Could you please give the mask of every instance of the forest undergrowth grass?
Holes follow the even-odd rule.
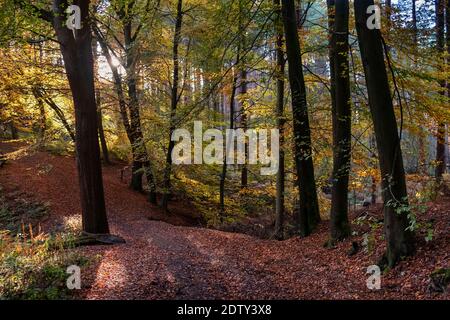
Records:
[[[46,215],[47,209],[45,205],[24,199],[19,195],[13,196],[9,195],[8,199],[0,196],[0,300],[19,299],[23,300],[60,299],[71,299],[72,293],[67,287],[66,282],[69,275],[66,271],[69,266],[74,265],[81,267],[89,263],[89,260],[73,249],[71,239],[75,239],[76,235],[70,227],[62,232],[51,234],[44,234],[38,225],[32,223]]]

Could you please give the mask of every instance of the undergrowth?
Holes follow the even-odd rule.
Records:
[[[0,196],[0,300],[16,300],[67,299],[71,299],[72,293],[66,286],[67,279],[70,275],[66,273],[68,266],[75,265],[81,267],[87,264],[88,260],[70,248],[72,234],[67,232],[51,235],[42,233],[39,227],[33,227],[33,223],[47,214],[47,206],[39,203],[24,199],[21,195],[8,194],[8,197]]]

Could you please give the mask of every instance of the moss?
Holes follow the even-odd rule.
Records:
[[[432,272],[431,275],[432,278],[436,278],[438,277],[442,279],[446,282],[446,284],[450,283],[450,269],[448,268],[441,268]]]
[[[450,282],[450,269],[446,268],[440,268],[431,273],[430,278],[431,278],[430,287],[431,290],[437,292],[445,292]]]

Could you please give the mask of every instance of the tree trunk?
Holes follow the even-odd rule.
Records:
[[[179,99],[178,93],[179,79],[179,46],[181,39],[181,33],[183,14],[182,8],[183,4],[183,0],[178,0],[176,21],[173,44],[173,63],[174,67],[173,72],[173,83],[171,93],[171,105],[169,137],[169,143],[167,151],[166,166],[164,173],[164,180],[163,184],[164,188],[161,203],[161,207],[164,212],[168,212],[168,202],[170,194],[171,184],[170,177],[172,169],[172,151],[174,147],[174,142],[171,138],[172,134],[176,128],[175,129],[176,111]]]
[[[129,109],[131,134],[134,147],[133,171],[131,185],[132,189],[138,191],[142,191],[142,178],[145,173],[149,189],[149,201],[156,204],[156,187],[155,180],[153,175],[149,156],[146,149],[144,137],[142,133],[137,85],[136,66],[137,60],[132,33],[132,29],[131,20],[127,17],[123,16],[121,21],[126,21],[123,28],[124,34],[124,42],[126,50],[126,60],[127,82],[128,93],[129,101],[128,105]]]
[[[447,56],[447,60],[446,62],[447,66],[447,70],[449,70],[450,60],[450,0],[447,0],[445,17],[446,15],[446,34]],[[446,162],[445,167],[447,170],[447,166],[450,165],[450,160],[449,133],[449,126],[447,122],[446,129],[446,137],[445,141],[446,141],[445,145],[446,153]],[[450,100],[450,81],[448,78],[447,81],[447,96]]]
[[[95,95],[96,95],[98,124],[98,133],[102,151],[103,157],[105,164],[110,164],[109,155],[106,141],[104,133],[102,114],[101,103],[101,96],[100,89],[97,88]],[[93,39],[92,47],[94,62],[94,68],[97,75],[98,73],[99,66],[98,61],[97,44],[99,42],[95,39]]]
[[[81,0],[73,2],[81,8],[82,29],[73,32],[66,27],[65,1],[55,0],[53,4],[53,25],[60,45],[66,71],[72,93],[75,108],[76,136],[76,148],[82,212],[82,224],[84,232],[95,234],[105,234],[109,232],[105,206],[98,136],[97,117],[95,97],[91,29],[88,22],[89,8],[89,0]]]
[[[446,158],[445,151],[446,143],[445,145],[446,127],[444,122],[438,122],[437,134],[436,155],[436,160],[435,177],[439,187],[442,183],[443,175],[446,170]],[[445,4],[446,0],[435,0],[436,22],[436,37],[437,49],[438,53],[444,55],[445,49]],[[446,95],[446,84],[445,80],[441,80],[441,85],[442,89],[439,93],[444,96]],[[443,65],[438,68],[442,68],[445,61],[440,60],[439,62]]]
[[[98,126],[98,133],[100,141],[103,157],[105,164],[111,164],[109,157],[109,154],[107,145],[104,132],[103,124],[103,120],[101,104],[101,97],[100,90],[97,90],[96,93],[97,108]]]
[[[19,138],[18,131],[16,127],[13,119],[11,119],[9,123],[10,127],[11,137],[14,141],[15,140]]]
[[[76,139],[75,134],[72,127],[69,123],[64,113],[61,109],[54,101],[51,97],[47,95],[43,88],[37,86],[32,89],[32,91],[34,96],[38,101],[41,100],[45,102],[55,113],[57,117],[61,122],[69,135],[74,143]]]
[[[275,230],[274,235],[276,239],[281,240],[284,238],[284,210],[285,174],[284,147],[284,128],[285,124],[284,109],[284,94],[285,82],[284,78],[285,74],[285,60],[283,48],[283,28],[281,6],[281,0],[274,0],[274,4],[277,16],[275,21],[276,43],[276,64],[277,86],[277,99],[276,106],[277,126],[279,130],[279,134],[280,138],[279,143],[279,169],[277,173],[276,188],[276,195]]]
[[[127,53],[127,74],[132,76],[127,80],[128,93],[130,100],[128,104],[126,100],[124,91],[122,87],[122,78],[116,65],[114,64],[105,39],[98,28],[94,27],[94,31],[101,48],[104,55],[112,72],[115,90],[118,98],[120,115],[131,146],[133,160],[132,161],[132,175],[130,183],[130,187],[135,191],[142,192],[142,179],[145,172],[149,188],[149,202],[156,204],[156,184],[151,165],[148,153],[145,147],[141,126],[138,98],[136,89],[135,70],[135,59],[132,49],[131,23],[124,23],[125,47],[128,48]],[[123,21],[126,18],[121,15]]]
[[[408,219],[409,207],[400,141],[383,55],[383,50],[380,30],[376,29],[370,30],[366,27],[369,16],[366,12],[369,5],[374,5],[373,0],[360,0],[354,2],[356,26],[368,93],[370,109],[373,120],[379,157],[382,179],[384,206],[384,222],[387,244],[387,250],[384,263],[391,267],[395,265],[403,256],[407,256],[413,253],[414,246],[413,239],[413,232],[408,229],[409,223]]]
[[[38,100],[37,98],[39,113],[39,122],[38,127],[39,125],[39,130],[38,134],[40,143],[44,142],[45,138],[45,134],[47,129],[47,123],[46,125],[47,120],[45,107],[44,102],[40,97]],[[39,43],[39,67],[43,67],[43,47],[42,43]]]
[[[426,137],[426,129],[422,127],[419,127],[418,142],[418,173],[424,175],[428,175],[427,165],[426,152],[426,145],[425,141]],[[416,0],[412,0],[412,20],[413,40],[415,49],[418,50],[419,43],[418,42],[418,34],[417,17]]]
[[[45,134],[47,126],[46,123],[47,120],[46,115],[45,107],[43,101],[40,99],[39,101],[38,99],[39,117],[39,139],[40,141],[44,141],[45,139]]]
[[[282,7],[288,65],[290,86],[292,99],[293,121],[294,145],[294,153],[299,190],[300,208],[298,215],[298,222],[300,235],[305,236],[310,234],[320,220],[319,208],[316,188],[312,155],[311,138],[306,97],[306,90],[303,73],[300,43],[297,31],[297,26],[294,0],[282,0]]]
[[[331,39],[330,43],[331,73],[332,91],[333,89],[332,99],[336,100],[332,103],[333,133],[333,165],[331,217],[331,241],[337,241],[342,240],[350,235],[350,225],[348,219],[348,195],[349,175],[351,163],[351,105],[348,51],[349,50],[348,39],[349,4],[347,0],[328,0],[328,4],[330,13],[330,25]]]
[[[376,144],[376,137],[374,133],[372,132],[369,139],[369,145],[371,150],[369,154],[370,160],[370,167],[371,169],[375,169],[377,165],[377,155],[375,154]],[[377,201],[377,188],[378,180],[375,174],[376,173],[372,173],[371,178],[371,205],[375,205]]]
[[[247,71],[244,65],[241,74],[241,95],[242,95],[241,99],[246,99],[247,91]],[[245,163],[242,165],[241,176],[241,188],[246,188],[248,184],[248,170],[247,163]],[[244,131],[248,130],[247,129],[247,113],[245,109],[245,103],[241,102],[241,126]],[[245,161],[247,162],[248,156],[248,147],[247,138],[246,138],[244,147],[245,153]]]
[[[418,32],[417,19],[416,0],[411,0],[412,2],[412,27],[413,29],[414,43],[416,47],[418,43]]]
[[[227,172],[227,166],[226,155],[224,155],[224,159],[222,167],[222,172],[220,177],[219,194],[220,218],[222,219],[225,213],[225,183]],[[230,129],[234,129],[234,113],[235,99],[237,87],[238,77],[237,72],[233,78],[231,93],[230,100],[230,111],[229,118],[230,116],[229,127]],[[239,65],[240,59],[240,50],[239,48],[236,60],[236,65]],[[227,141],[224,143],[227,145]]]

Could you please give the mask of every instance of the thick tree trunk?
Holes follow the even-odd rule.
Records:
[[[277,16],[275,21],[276,43],[276,58],[277,92],[276,110],[277,122],[277,127],[279,130],[280,141],[279,139],[279,156],[278,160],[279,164],[279,169],[277,173],[276,188],[276,195],[275,230],[274,235],[276,239],[281,240],[284,238],[284,219],[285,209],[284,204],[285,182],[284,140],[284,132],[285,120],[284,113],[285,69],[285,60],[283,48],[283,27],[281,7],[281,0],[274,0],[274,4]]]
[[[177,11],[173,45],[173,63],[174,67],[173,72],[173,83],[171,93],[171,105],[169,137],[169,142],[166,159],[166,167],[164,172],[163,193],[161,201],[161,207],[164,212],[168,212],[168,203],[170,194],[171,184],[170,178],[172,169],[172,153],[174,146],[174,142],[171,138],[172,134],[176,128],[175,129],[176,111],[179,99],[178,93],[179,81],[179,46],[181,39],[181,33],[183,14],[182,8],[183,4],[183,0],[178,0],[177,7]]]
[[[294,153],[299,190],[300,208],[298,215],[298,219],[299,231],[302,236],[308,236],[320,220],[319,208],[316,188],[312,155],[311,138],[306,97],[306,89],[303,75],[300,42],[297,31],[297,25],[294,0],[282,0],[282,7],[288,65],[290,85],[291,89],[293,118],[294,146]]]
[[[367,27],[367,20],[370,15],[366,13],[368,6],[374,5],[373,0],[360,0],[355,2],[355,13],[356,27],[369,97],[369,103],[376,136],[382,179],[384,206],[384,224],[387,242],[386,263],[390,266],[395,265],[401,257],[411,255],[414,249],[413,232],[408,229],[409,223],[408,218],[409,208],[406,186],[401,147],[388,79],[383,56],[383,50],[380,30],[374,29],[370,31]]]
[[[333,94],[332,99],[336,100],[332,103],[333,133],[333,165],[331,219],[331,241],[337,241],[342,240],[350,235],[350,225],[348,219],[348,194],[349,176],[351,161],[351,106],[348,49],[348,37],[349,5],[348,0],[328,0],[329,12],[331,38],[330,45],[330,64],[332,67],[331,78]]]
[[[97,117],[95,97],[91,29],[88,22],[89,6],[89,0],[74,1],[81,9],[82,29],[73,32],[66,28],[65,1],[55,0],[53,4],[53,24],[61,49],[75,107],[76,133],[76,148],[82,212],[82,221],[83,231],[94,234],[105,234],[109,232],[105,206],[98,136]]]

